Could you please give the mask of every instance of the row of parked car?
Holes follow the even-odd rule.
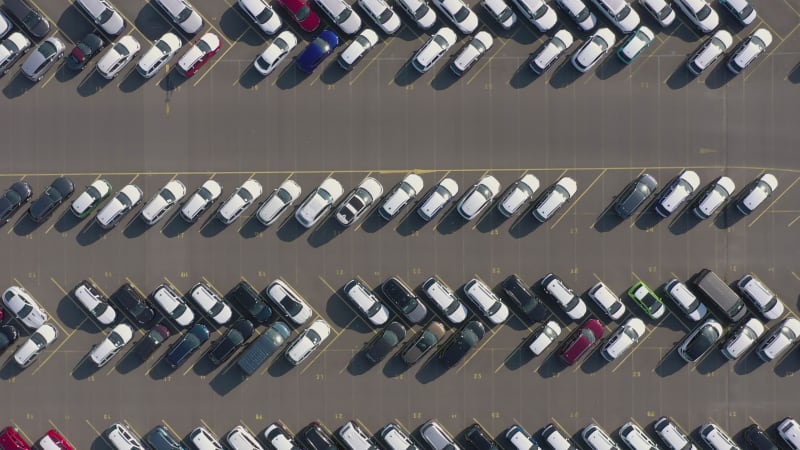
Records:
[[[382,201],[384,186],[375,177],[367,177],[336,207],[337,203],[344,193],[341,183],[332,177],[327,178],[307,196],[295,212],[295,218],[304,228],[311,228],[332,211],[337,222],[344,228],[358,222],[379,201],[378,215],[385,220],[391,220],[423,193],[424,182],[421,176],[411,172]],[[773,174],[766,173],[750,183],[736,196],[734,180],[726,176],[719,177],[701,191],[700,177],[693,170],[684,170],[661,190],[654,204],[655,212],[666,218],[686,203],[695,194],[699,192],[691,210],[698,219],[708,218],[716,212],[731,198],[736,198],[736,208],[743,214],[750,214],[775,192],[779,182]],[[577,182],[565,176],[538,195],[534,195],[541,185],[534,174],[525,174],[508,188],[496,208],[508,218],[523,210],[535,199],[531,215],[541,222],[547,221],[577,193]],[[95,216],[96,223],[103,229],[113,229],[143,198],[142,188],[134,184],[127,184],[112,197],[113,187],[109,181],[99,178],[91,183],[71,204],[70,210],[76,218],[83,219],[104,203]],[[140,217],[147,226],[154,225],[181,201],[180,217],[190,223],[195,222],[222,194],[222,185],[214,179],[207,180],[183,202],[188,190],[179,179],[172,179],[141,208]],[[468,189],[458,202],[456,210],[466,220],[472,220],[487,210],[502,189],[500,182],[492,175],[486,175]],[[300,197],[303,191],[298,183],[290,179],[285,181],[265,199],[254,215],[263,226],[273,225]],[[74,193],[74,183],[68,176],[62,176],[55,179],[28,208],[28,216],[36,223],[43,222]],[[615,198],[614,211],[622,218],[627,218],[657,193],[658,181],[646,172],[632,182]],[[248,179],[233,192],[217,210],[216,217],[226,226],[238,219],[263,193],[263,186],[256,179]],[[458,183],[451,178],[444,178],[425,195],[416,207],[417,214],[425,221],[430,221],[446,208],[459,192]],[[0,223],[6,223],[18,209],[32,198],[33,190],[26,181],[16,181],[0,196]]]
[[[437,420],[432,419],[419,426],[416,436],[394,422],[390,422],[371,437],[357,421],[350,420],[332,433],[321,423],[314,421],[293,435],[280,423],[274,422],[258,435],[240,425],[236,426],[221,439],[203,425],[195,428],[183,440],[164,425],[158,425],[141,439],[125,423],[115,423],[103,433],[102,438],[115,450],[223,450],[222,441],[232,450],[366,450],[418,450],[424,447],[433,450],[460,450],[463,446]],[[571,438],[555,424],[550,423],[533,435],[518,424],[514,424],[502,432],[496,439],[478,423],[473,423],[463,431],[463,440],[467,447],[477,450],[499,450],[503,448],[518,450],[542,450],[543,446],[553,450],[579,450]],[[653,430],[665,447],[671,450],[697,450],[696,445],[672,418],[664,416],[653,422]],[[620,441],[630,450],[651,450],[659,448],[655,441],[633,420],[621,425],[617,432]],[[711,450],[743,450],[726,431],[712,421],[698,428],[698,435]],[[603,428],[592,421],[577,433],[591,450],[620,450],[619,446]],[[742,438],[748,450],[779,450],[774,440],[756,423],[743,429]],[[786,417],[776,425],[777,434],[790,450],[800,450],[800,425],[794,418]],[[30,446],[14,427],[8,427],[0,431],[0,450],[30,450]],[[37,443],[42,450],[72,450],[73,446],[56,430],[51,430]]]

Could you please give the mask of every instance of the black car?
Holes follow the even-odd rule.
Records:
[[[530,319],[541,322],[545,321],[549,316],[549,312],[547,308],[540,299],[523,281],[520,277],[514,274],[506,278],[502,284],[502,288],[507,297]]]
[[[743,436],[744,440],[749,447],[754,450],[778,450],[777,446],[761,428],[756,424],[752,424],[743,430]]]
[[[474,448],[478,450],[500,450],[499,446],[494,441],[484,429],[478,423],[473,423],[465,432],[465,438],[472,446]]]
[[[80,71],[84,69],[92,57],[96,56],[104,46],[104,40],[97,34],[93,33],[89,33],[78,42],[72,50],[67,58],[66,63],[67,68],[76,71]]]
[[[256,290],[248,282],[241,281],[230,291],[227,297],[235,304],[239,306],[256,322],[260,324],[266,323],[272,317],[272,311],[268,304],[261,298]]]
[[[330,435],[318,422],[313,422],[301,430],[296,436],[296,438],[303,447],[308,450],[337,450],[337,446],[334,444]]]
[[[398,345],[405,339],[407,332],[406,328],[398,322],[392,322],[387,326],[370,341],[366,346],[364,351],[364,355],[367,360],[374,364],[378,363],[383,359]]]
[[[0,326],[0,354],[9,347],[18,339],[19,335],[18,330],[10,324]]]
[[[180,439],[171,432],[163,425],[159,425],[145,436],[145,440],[151,449],[156,450],[187,450],[185,446],[181,444]]]
[[[381,286],[381,292],[407,319],[413,323],[420,323],[427,316],[427,309],[419,299],[403,281],[396,277],[392,277],[386,281]]]
[[[37,9],[26,0],[5,0],[6,9],[11,12],[14,17],[18,20],[31,35],[37,39],[45,37],[50,32],[50,24]]]
[[[210,361],[215,365],[219,365],[225,361],[246,341],[253,335],[254,330],[254,326],[252,322],[246,319],[239,319],[233,324],[209,352]]]
[[[170,337],[171,333],[164,325],[157,324],[148,332],[136,347],[136,353],[141,359],[145,360],[151,356],[154,351]]]
[[[698,327],[688,335],[678,349],[679,355],[687,362],[691,363],[695,362],[712,349],[722,336],[724,332],[723,328],[715,319],[709,319]]]
[[[32,197],[32,190],[29,184],[23,181],[17,181],[11,185],[9,189],[0,198],[0,224],[7,223],[12,215],[25,203]]]
[[[41,223],[45,221],[59,205],[69,198],[74,191],[74,184],[69,177],[63,176],[54,180],[45,190],[30,206],[28,210],[28,214],[35,223]]]
[[[195,323],[179,340],[174,343],[165,356],[165,360],[170,367],[176,368],[182,364],[209,339],[210,333],[207,327],[203,324]]]
[[[129,283],[125,283],[112,297],[119,306],[121,310],[126,311],[132,316],[139,325],[147,325],[155,316],[155,312],[148,304],[145,297],[141,294]]]
[[[623,219],[629,217],[654,193],[657,188],[658,184],[655,178],[648,174],[642,174],[633,182],[628,185],[625,189],[617,198],[614,207],[615,212]]]
[[[485,328],[479,321],[470,321],[466,326],[447,343],[441,351],[439,355],[439,360],[448,367],[452,367],[457,363],[473,348],[478,344],[485,334]]]

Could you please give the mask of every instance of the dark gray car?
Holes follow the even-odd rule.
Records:
[[[658,185],[657,180],[649,174],[641,174],[633,183],[629,184],[621,194],[617,198],[614,207],[615,212],[623,219],[631,216],[638,208],[642,206],[645,202],[655,191]]]
[[[373,364],[376,364],[382,360],[398,345],[405,339],[407,332],[406,328],[398,322],[392,322],[378,334],[374,339],[367,344],[364,351],[364,357]]]
[[[41,39],[49,33],[50,29],[50,25],[41,12],[26,0],[5,0],[6,9],[18,20],[31,35],[37,39]]]

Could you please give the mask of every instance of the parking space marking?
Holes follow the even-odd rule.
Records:
[[[612,370],[612,373],[616,372],[625,362],[628,358],[632,356],[633,354],[663,322],[667,316],[666,316],[650,329],[642,339],[632,348],[627,351],[626,354]]]
[[[69,333],[66,328],[61,322],[51,315],[50,318],[61,330],[65,334]],[[65,296],[71,298],[70,294],[51,276],[51,280],[62,293]],[[21,286],[23,285],[14,277],[14,281]]]
[[[377,54],[375,54],[373,58],[368,61],[355,76],[351,78],[349,82],[349,86],[352,86],[361,76],[380,56],[389,46],[396,38],[395,36],[391,36],[391,37],[384,41],[383,40],[384,45]]]
[[[165,421],[167,420],[162,419],[161,421],[163,425],[167,427],[175,436],[182,436],[182,435],[178,433],[172,428],[170,424]]]
[[[252,21],[244,15],[240,9],[236,7],[227,0],[223,0],[226,5],[237,13],[240,18],[245,22],[246,26],[255,32],[262,37],[266,34],[260,31],[260,29],[256,28]],[[270,35],[270,38],[273,38],[277,36],[277,33],[274,37]],[[229,41],[228,41],[229,46],[233,44]]]
[[[528,340],[527,336],[526,338],[521,339],[520,343],[514,348],[498,367],[494,371],[495,374],[499,372],[506,364],[511,358],[514,355],[518,352],[523,352],[526,344]]]
[[[757,216],[748,224],[748,228],[752,226],[757,221],[777,202],[797,184],[800,179],[799,175],[795,180],[774,199],[768,206],[763,209],[761,213]],[[800,26],[800,24],[797,25]]]
[[[15,421],[11,420],[12,425],[16,428],[23,437],[29,442],[34,442],[25,432]]]
[[[213,435],[218,436],[216,432],[214,432],[212,428],[201,418],[199,420],[204,427],[213,434]]]
[[[503,41],[502,43],[493,54],[489,56],[485,62],[481,66],[474,70],[472,76],[467,80],[466,85],[470,85],[472,81],[476,78],[485,67],[489,65],[492,61],[510,41],[514,40],[514,39],[519,32],[525,29],[524,27],[517,27],[514,33]],[[468,43],[464,45],[470,45]]]
[[[480,351],[482,349],[493,339],[496,334],[492,334],[487,337],[485,337],[482,344],[475,349],[473,351],[469,356],[456,371],[456,373],[460,373],[463,369]]]
[[[288,425],[279,418],[279,419],[275,420],[284,428],[285,428],[287,432],[288,432],[292,435],[296,434],[295,433]]]
[[[215,55],[216,59],[199,77],[191,87],[195,87],[212,71],[214,67],[222,61],[224,57],[229,51],[233,49],[233,45],[229,44],[227,48],[220,54]],[[246,30],[238,36],[236,38],[237,41],[248,31]],[[225,39],[224,35],[221,36]]]
[[[795,33],[798,28],[800,28],[800,21],[798,24],[788,32],[786,36],[763,58],[761,58],[762,61],[757,61],[757,66],[748,72],[750,73],[745,74],[745,81],[754,73],[756,69],[761,66],[763,61],[769,58],[771,56],[780,48],[783,43],[789,40],[790,36]],[[786,79],[787,77],[783,78]]]
[[[583,191],[568,207],[558,218],[551,226],[550,229],[553,229],[577,204],[581,200],[602,177],[609,169],[603,169],[601,172]]]
[[[634,272],[632,270],[631,273],[632,277],[640,282],[644,281]]]
[[[94,431],[96,435],[102,439],[108,447],[109,448],[114,448],[114,446],[107,440],[105,435],[98,430],[87,418],[85,421],[88,426]]]

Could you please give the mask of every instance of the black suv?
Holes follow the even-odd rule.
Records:
[[[5,0],[6,9],[11,12],[14,17],[18,20],[33,37],[40,39],[49,34],[50,28],[49,22],[45,19],[41,13],[26,0]]]
[[[148,332],[136,347],[136,354],[143,360],[145,360],[151,356],[153,352],[165,342],[171,335],[170,331],[163,325],[157,324]]]
[[[71,196],[74,191],[74,184],[69,177],[63,176],[54,180],[30,206],[28,212],[32,220],[36,223],[42,223],[52,214],[54,210]]]
[[[465,438],[476,450],[501,450],[498,446],[483,428],[478,423],[473,423],[465,432]]]
[[[30,185],[24,181],[16,181],[0,198],[0,224],[4,224],[8,222],[11,216],[25,203],[32,197],[32,191]]]
[[[476,346],[485,335],[485,328],[479,321],[470,321],[465,327],[446,344],[439,355],[439,360],[447,366],[452,367],[462,359],[470,350]]]
[[[754,450],[779,450],[776,445],[762,429],[758,425],[754,424],[747,427],[743,432],[743,437],[748,446]]]
[[[230,291],[227,297],[235,304],[239,306],[256,322],[260,324],[266,323],[272,317],[272,310],[265,301],[261,298],[256,290],[248,282],[241,281]]]
[[[313,422],[301,430],[296,437],[301,445],[308,450],[337,450],[337,446],[333,442],[331,437],[328,432],[324,430],[318,422]]]
[[[209,352],[209,359],[215,365],[219,365],[225,361],[253,335],[254,327],[253,323],[246,319],[240,319],[235,322]]]
[[[141,294],[129,283],[125,283],[111,298],[117,303],[121,310],[126,311],[132,316],[139,325],[145,325],[152,321],[155,315],[154,311],[148,304],[145,297]]]
[[[549,316],[547,308],[543,304],[540,299],[518,276],[514,274],[506,278],[502,284],[502,288],[507,297],[531,320],[542,322],[546,320]]]

